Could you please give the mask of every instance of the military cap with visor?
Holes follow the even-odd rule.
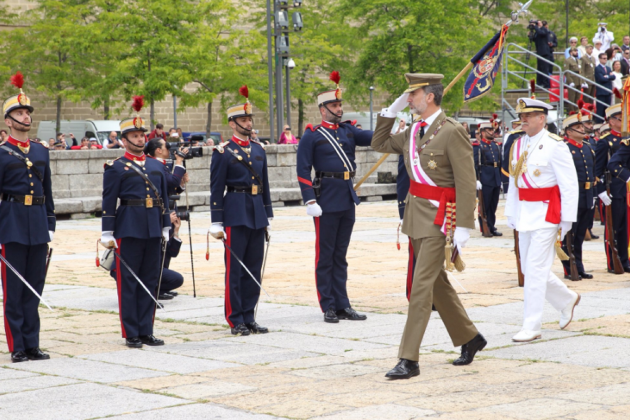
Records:
[[[19,109],[28,109],[31,113],[35,109],[31,106],[31,102],[30,100],[23,91],[22,88],[24,82],[24,78],[21,72],[19,71],[10,78],[11,84],[18,88],[20,90],[19,94],[10,97],[4,101],[3,106],[3,114],[6,119],[12,111]]]
[[[131,118],[123,119],[120,123],[120,127],[121,135],[134,131],[140,131],[144,132],[148,131],[144,125],[144,121],[139,115],[140,111],[144,105],[144,96],[133,96],[132,108],[136,111],[136,116]]]

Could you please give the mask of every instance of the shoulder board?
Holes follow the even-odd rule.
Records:
[[[600,139],[600,140],[604,138],[605,138],[611,134],[610,132],[608,133],[607,133],[601,136]]]
[[[225,141],[225,142],[220,143],[215,146],[214,149],[216,151],[220,153],[224,153],[224,149],[229,143],[229,141]]]
[[[446,120],[451,123],[455,125],[461,125],[456,119],[449,117],[447,117]]]
[[[630,139],[623,139],[625,140],[621,140],[621,143],[626,146],[629,146],[630,144]]]
[[[49,149],[49,145],[46,143],[39,142],[35,141],[31,141],[31,143],[37,144],[47,149]]]
[[[522,130],[512,130],[511,132],[510,130],[508,134],[517,134],[525,132]]]
[[[562,137],[552,133],[549,133],[549,137],[554,140],[557,141],[563,141],[564,139]]]
[[[258,145],[264,150],[266,146],[267,145],[265,145],[259,141],[257,140],[250,139],[250,143],[251,142]]]
[[[480,144],[479,142],[475,141],[471,143],[473,147],[474,146],[479,146]]]
[[[310,129],[313,133],[314,132],[322,125],[313,126],[313,125],[309,123],[306,127],[306,130]]]
[[[345,123],[352,125],[352,126],[356,125],[357,121],[358,120],[346,120],[348,121],[343,121],[342,124],[347,124]]]
[[[110,167],[114,165],[114,163],[120,159],[122,158],[120,157],[114,160],[108,160],[104,166],[104,169],[107,169],[108,165]]]

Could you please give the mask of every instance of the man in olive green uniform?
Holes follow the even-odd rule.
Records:
[[[594,102],[595,92],[595,87],[593,84],[595,81],[595,68],[598,63],[596,59],[591,55],[593,51],[593,46],[589,44],[586,48],[587,54],[582,55],[580,60],[582,68],[582,73],[580,74],[591,82],[586,82],[582,81],[583,93],[590,96],[590,97],[585,96],[584,98],[585,102],[592,103]]]
[[[434,74],[405,74],[410,88],[389,107],[379,115],[371,146],[378,152],[402,154],[410,180],[410,188],[406,200],[406,207],[401,230],[410,237],[417,261],[410,298],[408,316],[399,351],[400,362],[386,376],[392,379],[405,379],[419,375],[418,357],[420,345],[430,317],[432,302],[438,311],[455,346],[462,346],[462,355],[453,364],[466,365],[472,362],[474,355],[486,345],[486,341],[469,318],[454,289],[449,282],[444,268],[446,240],[452,236],[453,241],[460,251],[465,245],[474,226],[474,211],[476,200],[476,188],[473,151],[465,129],[456,121],[445,116],[440,107],[444,90],[441,81],[444,75]],[[409,105],[412,113],[418,114],[423,118],[413,124],[403,132],[394,135],[390,134],[397,114],[402,110]]]
[[[582,82],[581,79],[573,74],[574,73],[581,74],[581,66],[577,48],[571,48],[569,57],[565,59],[564,66],[564,71],[568,70],[573,73],[569,73],[566,73],[566,83],[568,86],[568,100],[574,104],[567,103],[567,109],[570,111],[574,111],[578,110],[577,106],[577,101],[580,95],[580,90]]]

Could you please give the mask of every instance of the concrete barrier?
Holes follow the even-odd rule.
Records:
[[[56,214],[61,215],[69,215],[73,218],[86,217],[101,211],[102,184],[104,166],[108,160],[113,160],[123,155],[121,150],[88,150],[84,151],[50,151],[53,195],[55,200]],[[296,145],[271,145],[266,147],[271,195],[274,206],[282,206],[301,203],[301,196],[296,174]],[[211,147],[204,147],[203,156],[185,161],[190,179],[188,187],[190,204],[195,211],[209,211],[209,195]],[[396,194],[395,184],[374,184],[377,180],[377,172],[390,172],[395,177],[397,173],[397,156],[393,155],[388,158],[360,189],[360,197],[367,201],[383,200],[383,196],[388,198]],[[366,147],[358,147],[356,151],[357,175],[355,181],[359,180],[382,155]]]

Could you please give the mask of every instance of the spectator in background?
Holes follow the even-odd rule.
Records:
[[[630,50],[630,36],[628,35],[627,35],[623,37],[621,48],[623,50],[621,51]]]
[[[605,53],[607,57],[607,61],[606,65],[611,71],[612,69],[612,65],[614,54],[613,55],[613,50],[614,49],[610,48],[606,50]]]
[[[570,45],[565,51],[565,59],[566,59],[570,58],[570,54],[571,48],[575,48],[574,47],[578,48],[578,59],[582,57],[583,54],[577,46],[578,41],[576,37],[571,37],[569,41],[569,45]],[[587,37],[583,37],[581,38],[587,42]],[[584,44],[579,47],[586,47]]]
[[[0,129],[0,144],[5,142],[8,138],[8,132],[6,130],[2,129],[1,131]]]
[[[584,36],[583,35],[580,39],[580,45],[578,46],[579,56],[580,58],[585,55],[588,54],[586,51],[588,45],[588,37]],[[567,54],[565,50],[565,58],[567,58]]]
[[[547,60],[551,61],[552,60],[550,56],[551,52],[548,39],[548,30],[543,26],[542,21],[533,21],[533,19],[528,27],[529,31],[528,36],[530,40],[535,43],[536,49],[536,54]],[[537,84],[542,87],[548,89],[550,88],[550,82],[547,76],[550,72],[550,66],[545,60],[537,60],[537,69],[539,73],[537,73]]]
[[[49,149],[53,149],[55,144],[55,138],[50,138],[48,142]]]
[[[581,86],[585,94],[590,95],[590,97],[584,97],[584,101],[592,103],[593,99],[589,98],[595,96],[595,86],[591,83],[595,81],[595,67],[598,62],[591,54],[593,50],[593,46],[589,44],[586,49],[586,54],[583,55],[580,61],[581,65],[581,75],[590,81],[587,83],[582,82]]]
[[[65,140],[61,139],[57,139],[54,143],[54,150],[59,151],[66,150],[66,147]]]
[[[578,109],[576,104],[580,95],[581,81],[577,75],[581,75],[581,66],[580,61],[578,58],[578,50],[574,47],[570,47],[570,57],[565,59],[563,67],[565,71],[569,71],[572,73],[565,73],[566,82],[569,86],[568,93],[568,102],[566,106],[569,111],[577,111]]]
[[[595,79],[596,83],[612,91],[613,87],[612,81],[616,78],[615,77],[610,69],[606,66],[607,62],[607,57],[606,53],[600,53],[599,58],[599,64],[595,68]],[[596,96],[597,100],[603,103],[597,102],[597,105],[595,119],[598,123],[603,123],[605,119],[605,110],[611,103],[612,95],[610,92],[600,89],[596,89]]]
[[[617,88],[621,91],[623,85],[623,81],[621,80],[623,76],[622,72],[621,71],[621,62],[619,61],[613,61],[612,64],[612,74],[616,77],[613,81],[613,88]]]
[[[96,138],[93,137],[89,139],[89,149],[103,149],[103,146],[99,144]]]
[[[87,137],[83,137],[81,140],[80,145],[71,146],[70,150],[88,150],[89,148],[89,140]]]
[[[181,128],[177,128],[176,130],[178,134],[180,139],[182,140],[180,141],[184,141],[184,137],[183,132]]]
[[[160,123],[156,124],[155,129],[149,134],[148,139],[149,140],[150,140],[154,138],[162,138],[166,141],[166,133],[165,135],[163,124]]]
[[[630,70],[630,48],[627,48],[623,50],[622,57],[620,61],[621,65],[621,72],[624,76],[629,74]]]
[[[297,144],[297,140],[295,137],[291,132],[291,128],[287,125],[284,125],[284,130],[279,139],[278,144]]]
[[[612,41],[613,43],[614,37],[613,32],[607,31],[607,25],[604,23],[599,25],[599,27],[593,39],[594,44],[597,44],[598,41],[601,42],[601,50],[605,51],[610,48]]]
[[[113,149],[124,148],[122,142],[118,139],[116,131],[111,131],[108,138],[103,143],[103,147],[107,149]]]
[[[594,41],[594,46],[592,54],[591,54],[596,61],[600,60],[599,59],[599,54],[603,52],[602,49],[602,45],[601,41],[596,41],[595,43]]]
[[[177,133],[177,129],[175,128],[170,128],[169,131],[168,136],[171,137],[173,136],[173,133]]]
[[[469,126],[467,122],[465,122],[461,123],[461,124],[466,131],[467,134],[470,139],[470,130]]]
[[[558,45],[557,40],[556,34],[552,31],[549,29],[548,22],[546,21],[542,21],[543,26],[548,32],[548,44],[550,49],[550,53],[549,57],[550,61],[555,62],[554,53]],[[549,68],[548,74],[552,74],[553,69],[550,65]],[[577,38],[576,40],[576,46],[577,44]]]

